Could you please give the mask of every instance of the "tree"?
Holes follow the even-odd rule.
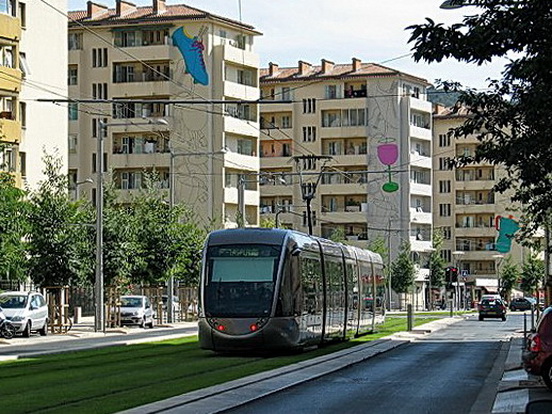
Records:
[[[435,250],[431,252],[430,259],[430,270],[431,284],[432,288],[439,288],[444,285],[445,273],[444,266],[445,262],[441,254],[441,249],[443,242],[443,237],[441,229],[436,229],[433,234],[433,246]]]
[[[25,279],[27,275],[26,270],[27,270],[26,247],[24,241],[28,226],[26,214],[28,210],[28,203],[24,201],[25,192],[15,186],[15,182],[11,174],[0,172],[0,279],[4,276],[10,280],[17,280],[21,281]]]
[[[521,280],[520,287],[523,292],[531,296],[535,294],[544,275],[544,265],[543,261],[537,258],[536,254],[530,254],[528,258],[524,262],[522,266],[521,275]]]
[[[501,292],[499,292],[504,299],[509,300],[511,292],[514,288],[518,286],[521,275],[517,264],[513,263],[511,255],[507,257],[500,273],[501,287]]]
[[[38,189],[30,193],[29,200],[30,205],[27,216],[29,225],[28,238],[28,264],[30,276],[35,285],[43,287],[67,285],[72,282],[78,283],[88,278],[91,269],[90,262],[83,258],[83,249],[88,251],[93,250],[89,244],[91,227],[86,211],[80,208],[80,203],[69,200],[68,191],[68,178],[63,172],[63,165],[60,156],[46,154],[44,158],[46,179],[40,182]]]
[[[406,242],[402,244],[399,254],[391,266],[391,286],[394,291],[398,293],[405,293],[410,289],[412,289],[415,278],[415,270],[414,263],[411,257],[410,243]]]
[[[329,237],[329,239],[335,242],[340,243],[346,243],[347,239],[345,235],[345,231],[343,227],[335,227]]]
[[[471,89],[463,90],[459,98],[459,104],[468,107],[472,114],[465,123],[451,131],[455,137],[464,137],[474,134],[480,142],[474,157],[461,157],[456,160],[457,165],[484,162],[505,166],[507,174],[496,183],[495,190],[501,192],[511,189],[513,193],[512,200],[520,202],[525,206],[526,231],[530,233],[545,222],[552,200],[552,147],[551,112],[547,109],[552,107],[552,77],[550,73],[552,58],[550,51],[552,40],[552,3],[548,0],[470,0],[482,13],[464,17],[462,22],[447,27],[430,19],[424,24],[410,26],[415,61],[439,62],[448,58],[480,65],[509,53],[510,63],[506,66],[501,79],[489,81],[489,90],[481,93]],[[445,86],[459,86],[445,82]]]

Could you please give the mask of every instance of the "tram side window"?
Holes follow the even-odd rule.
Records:
[[[301,297],[300,284],[295,280],[299,278],[293,274],[293,268],[296,267],[297,257],[289,255],[285,260],[282,276],[282,280],[279,292],[276,311],[276,316],[292,316],[300,312],[300,302],[297,301],[295,296],[299,296],[299,301]],[[295,261],[295,266],[292,265]]]
[[[374,303],[374,299],[375,293],[373,290],[373,278],[370,263],[366,262],[360,262],[360,285],[361,293],[360,291],[361,309],[369,311],[373,311]]]
[[[320,261],[317,259],[306,257],[300,257],[301,269],[301,275],[303,290],[303,302],[304,300],[303,312],[310,314],[314,314],[322,312],[323,302],[322,271]]]

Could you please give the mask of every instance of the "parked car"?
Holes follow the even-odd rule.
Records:
[[[552,391],[552,307],[548,307],[543,312],[537,323],[535,330],[527,337],[526,346],[522,354],[522,360],[524,368],[527,372],[536,375],[540,375],[543,379],[548,388]]]
[[[180,312],[181,308],[181,305],[178,296],[174,295],[173,294],[173,299],[172,303],[174,312]],[[168,301],[168,295],[162,295],[162,300],[163,304],[162,307],[164,311],[167,311]]]
[[[136,295],[127,295],[120,298],[121,325],[126,326],[136,325],[142,327],[148,327],[153,328],[155,323],[155,313],[150,301],[146,296]]]
[[[478,304],[479,318],[480,321],[484,320],[484,318],[501,318],[504,322],[506,319],[506,305],[501,299],[495,298],[490,299],[482,299],[480,303]]]
[[[45,299],[42,294],[35,292],[25,292],[13,291],[0,294],[0,306],[3,310],[6,317],[16,329],[16,333],[22,333],[24,337],[29,337],[32,331],[36,331],[43,336],[47,335],[48,327],[48,307]]]
[[[521,297],[519,298],[515,298],[511,300],[510,305],[509,307],[511,311],[515,311],[519,310],[521,311],[534,309],[532,308],[535,307],[537,302],[534,298],[530,297]]]

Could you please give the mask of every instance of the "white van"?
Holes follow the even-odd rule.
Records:
[[[48,307],[43,295],[37,292],[25,292],[13,291],[0,294],[0,306],[3,310],[5,317],[16,327],[16,332],[23,333],[23,336],[29,337],[32,331],[38,331],[40,335],[47,335],[48,321]]]

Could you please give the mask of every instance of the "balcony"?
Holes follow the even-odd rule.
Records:
[[[21,32],[22,32],[20,19],[9,15],[8,14],[0,13],[0,38],[9,39],[15,41],[21,39]]]
[[[229,133],[233,133],[239,135],[244,135],[258,138],[259,134],[258,123],[254,121],[244,120],[235,117],[229,116],[223,116],[224,128],[224,132]]]
[[[251,67],[255,68],[259,68],[260,62],[259,55],[243,49],[234,46],[228,42],[223,45],[215,47],[215,53],[221,53],[223,60],[237,64]]]
[[[224,81],[224,96],[236,99],[251,100],[258,100],[260,96],[260,92],[259,88],[238,83],[229,81]]]
[[[21,122],[11,119],[11,113],[7,112],[0,112],[0,140],[14,143],[15,142],[21,142]]]
[[[0,89],[16,93],[20,92],[21,88],[22,78],[21,70],[5,66],[0,66]]]

